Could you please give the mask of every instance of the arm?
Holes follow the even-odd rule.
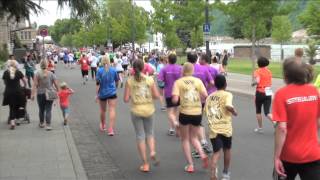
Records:
[[[275,133],[275,144],[274,155],[274,159],[275,169],[279,175],[286,177],[285,171],[281,159],[280,161],[280,156],[286,139],[287,131],[287,123],[285,122],[280,122],[276,128]]]
[[[177,80],[174,84],[172,94],[172,103],[177,104],[178,104],[179,100],[179,97],[180,93],[178,85],[178,81]]]
[[[226,107],[227,111],[231,112],[233,114],[231,115],[237,116],[238,115],[235,109],[233,108],[235,107],[227,106]]]
[[[53,81],[54,86],[57,92],[58,90],[59,92],[59,87],[58,82],[55,78]]]
[[[260,82],[260,77],[256,74],[254,74],[254,78],[252,83],[251,86],[255,86],[259,84],[258,83]]]
[[[124,94],[124,102],[127,103],[129,102],[130,98],[130,90],[128,82],[128,80],[125,85]]]
[[[33,80],[33,84],[31,94],[31,100],[35,100],[34,99],[38,85],[38,77],[39,76],[35,75]]]
[[[159,99],[160,94],[159,93],[158,89],[155,85],[155,83],[153,83],[151,87],[151,91],[152,93],[153,99]]]

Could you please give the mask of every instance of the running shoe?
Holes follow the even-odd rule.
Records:
[[[176,134],[174,129],[169,129],[168,132],[169,137],[170,136],[174,136]]]
[[[184,170],[186,171],[184,172],[193,173],[194,173],[194,166],[192,165],[187,165],[188,166],[185,166]]]
[[[206,144],[202,144],[202,147],[205,153],[208,154],[212,153],[212,151],[209,146],[208,143],[204,143]]]
[[[148,164],[144,164],[140,166],[140,171],[145,172],[149,172],[150,170],[150,165]]]
[[[47,131],[51,131],[52,129],[53,128],[49,125],[46,125],[46,129]]]
[[[224,172],[223,171],[222,178],[221,180],[230,180],[230,171],[226,173]]]
[[[193,158],[200,158],[200,154],[196,151],[194,151],[191,153]]]
[[[263,133],[263,129],[261,128],[255,128],[254,131],[256,133],[262,134]]]
[[[114,136],[114,130],[111,128],[109,128],[108,131],[108,135],[110,136]]]
[[[44,123],[39,123],[39,127],[42,128],[46,127],[45,126]]]

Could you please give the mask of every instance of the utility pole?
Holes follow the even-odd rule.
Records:
[[[132,28],[131,32],[132,40],[132,48],[134,52],[135,50],[135,28],[136,30],[135,25],[135,20],[134,13],[135,15],[134,10],[134,0],[130,0],[132,9],[131,8],[132,23]]]
[[[209,25],[209,0],[206,0],[205,15],[206,24]],[[209,38],[207,38],[205,42],[206,46],[206,54],[210,56],[211,59],[211,53],[209,47]],[[210,32],[207,36],[209,37],[210,36]]]

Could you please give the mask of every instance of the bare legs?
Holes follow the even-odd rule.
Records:
[[[116,104],[117,100],[115,99],[111,99],[104,101],[100,100],[99,102],[100,106],[100,121],[102,125],[103,130],[107,130],[105,129],[106,119],[106,113],[107,105],[108,103],[109,113],[109,128],[110,128],[114,129],[116,114]]]
[[[211,159],[210,177],[210,180],[218,180],[217,173],[216,175],[217,169],[217,164],[219,160],[220,156],[222,152],[222,150],[219,151],[214,153]],[[231,157],[231,149],[225,149],[223,150],[224,156],[224,167],[223,172],[229,172]]]
[[[176,128],[177,128],[178,124],[179,125],[177,121],[178,111],[177,107],[169,107],[171,108],[167,108],[167,112],[169,123],[169,129],[173,129],[172,130]]]

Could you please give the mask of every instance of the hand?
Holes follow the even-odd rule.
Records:
[[[95,102],[98,103],[99,101],[98,96],[95,96]]]
[[[277,174],[281,175],[279,176],[287,177],[287,174],[286,176],[282,161],[278,158],[275,158],[274,161],[275,171],[276,169]]]
[[[237,116],[238,115],[237,111],[234,111],[233,114],[235,116]]]

